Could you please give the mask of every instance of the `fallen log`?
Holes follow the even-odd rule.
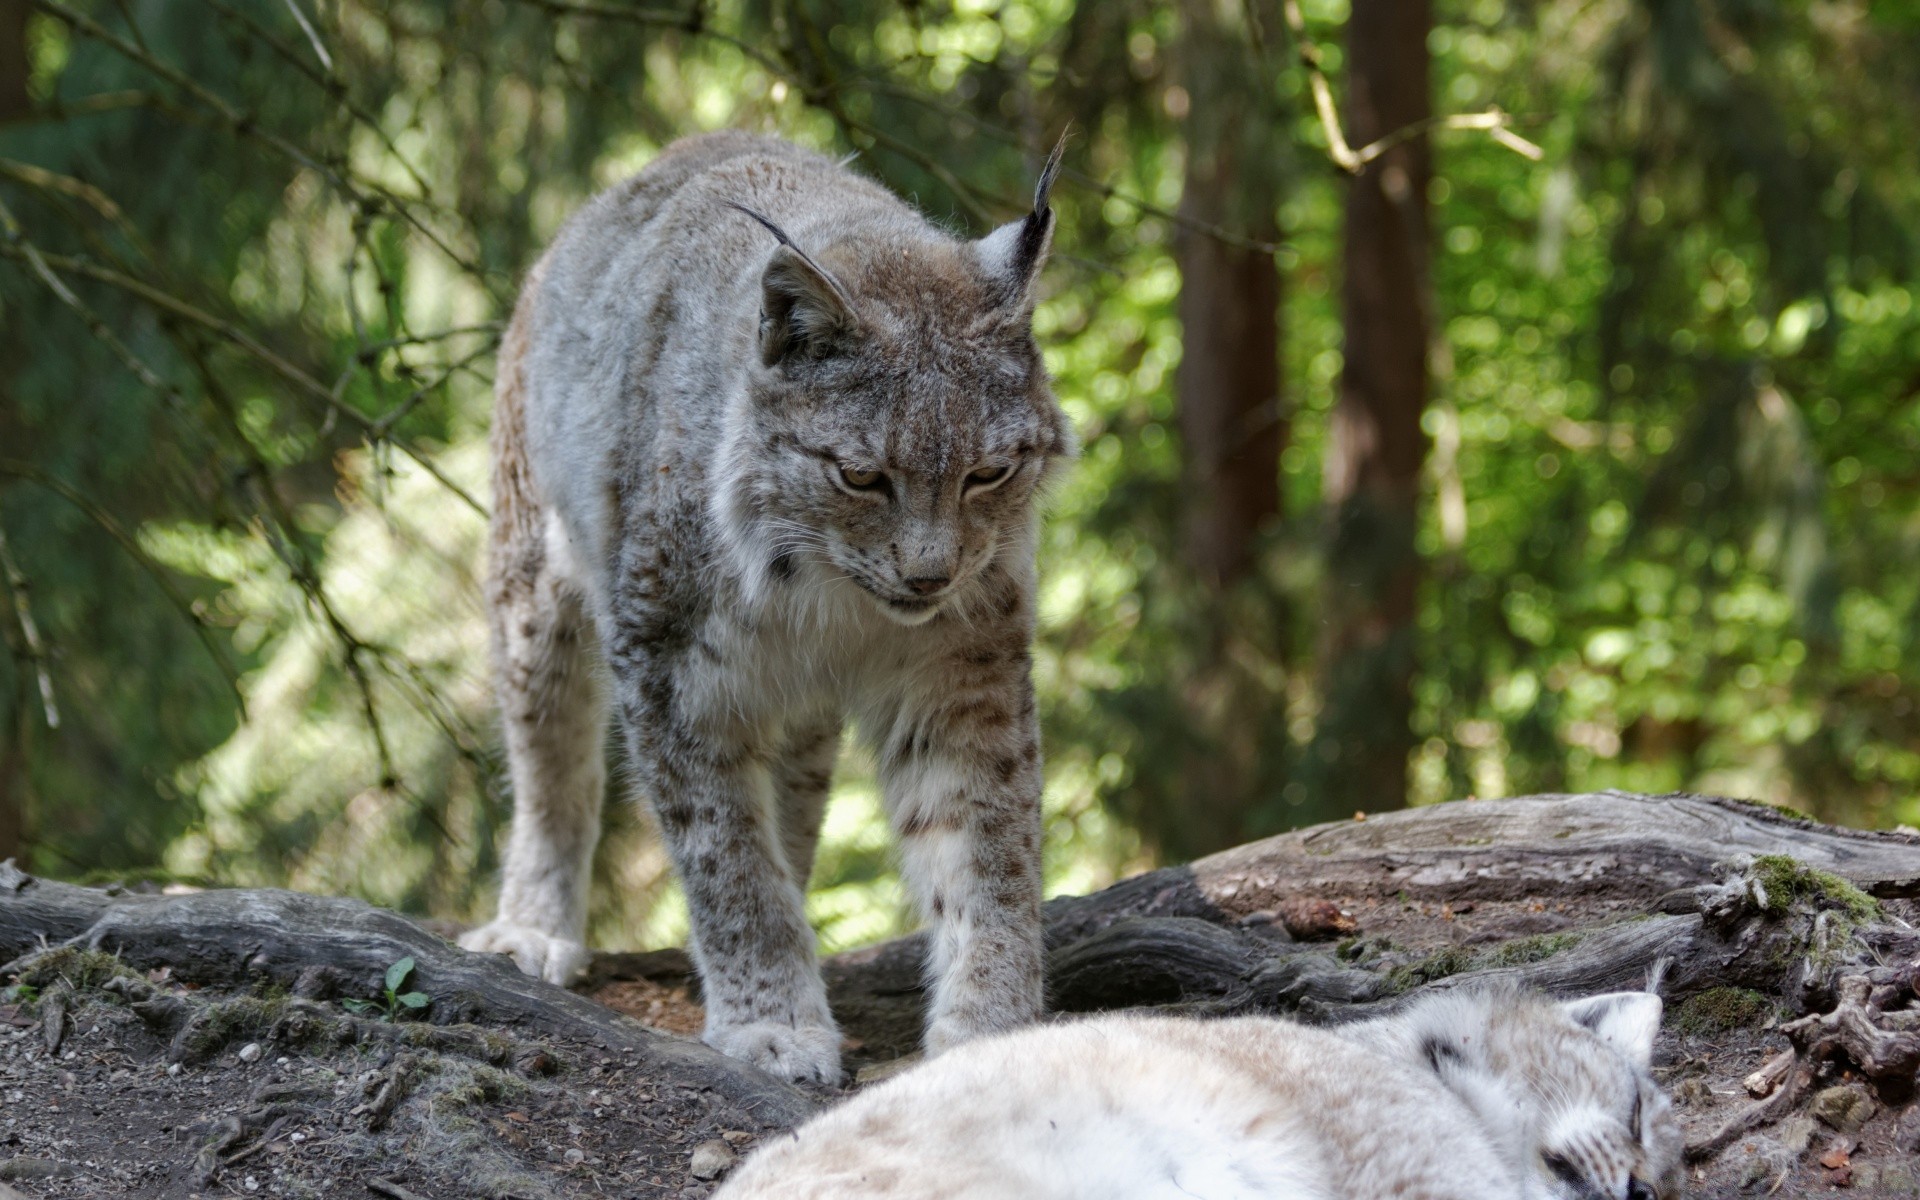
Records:
[[[1152,1006],[1194,1013],[1280,1012],[1331,1023],[1379,1012],[1421,991],[1509,979],[1564,996],[1640,986],[1660,974],[1669,1014],[1657,1061],[1687,1118],[1697,1197],[1844,1183],[1861,1195],[1920,1195],[1920,1115],[1911,1104],[1920,1057],[1920,836],[1837,829],[1755,804],[1689,795],[1650,797],[1608,793],[1456,803],[1299,830],[1046,905],[1049,999],[1058,1013]],[[278,987],[306,1006],[282,1019],[322,1026],[337,1019],[330,999],[376,995],[381,973],[399,957],[412,957],[444,1035],[431,1039],[402,1025],[349,1030],[360,1046],[391,1045],[393,1053],[344,1120],[398,1124],[473,1088],[432,1091],[420,1080],[451,1077],[445,1061],[537,1062],[538,1048],[502,1053],[483,1041],[488,1027],[520,1033],[615,1051],[602,1077],[664,1083],[686,1103],[704,1094],[721,1107],[694,1130],[667,1123],[647,1153],[670,1147],[684,1167],[676,1174],[621,1177],[638,1194],[697,1194],[708,1175],[691,1175],[686,1141],[699,1138],[706,1171],[754,1138],[792,1123],[820,1099],[515,972],[504,960],[467,954],[400,917],[353,902],[258,890],[155,896],[70,887],[0,868],[0,956],[16,959],[0,972],[29,970],[50,945],[109,951],[130,966],[217,988]],[[830,958],[822,965],[854,1067],[881,1067],[918,1049],[924,940],[916,935]],[[682,952],[598,955],[583,991],[640,978],[697,999],[697,980]],[[189,1013],[193,996],[141,992],[141,982],[121,980],[116,995],[179,1042],[213,1018]],[[62,1056],[97,1013],[77,990],[36,1008],[37,1033]],[[237,1141],[202,1156],[214,1171],[253,1149]],[[553,1088],[564,1098],[592,1081],[563,1074]],[[728,1113],[751,1114],[753,1128],[726,1129]],[[471,1194],[521,1194],[465,1183]]]

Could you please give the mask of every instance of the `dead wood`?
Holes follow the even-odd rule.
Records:
[[[1702,1164],[1700,1195],[1729,1194],[1749,1181],[1726,1163],[1743,1154],[1783,1179],[1810,1142],[1805,1128],[1768,1138],[1836,1088],[1872,1088],[1876,1103],[1828,1106],[1841,1115],[1907,1103],[1920,1065],[1920,903],[1920,836],[1832,828],[1753,804],[1688,795],[1649,797],[1607,793],[1451,804],[1300,830],[1046,905],[1050,1003],[1060,1013],[1150,1005],[1194,1013],[1283,1012],[1316,1021],[1344,1021],[1395,1006],[1419,991],[1505,978],[1563,996],[1641,986],[1659,965],[1670,1010],[1661,1068],[1690,1116],[1690,1155]],[[466,1024],[500,1026],[608,1047],[634,1066],[634,1076],[719,1094],[774,1128],[800,1119],[812,1098],[686,1040],[659,1034],[517,972],[503,959],[466,954],[407,920],[354,902],[259,890],[158,897],[71,887],[0,868],[0,958],[30,956],[52,944],[110,951],[137,968],[169,968],[176,978],[232,988],[267,982],[295,993],[274,1034],[290,1043],[337,1011],[325,1000],[375,997],[387,965],[411,955],[436,1028],[399,1035],[354,1120],[375,1127],[410,1103],[407,1052],[502,1064],[529,1078],[546,1053],[537,1046],[492,1047]],[[889,1062],[918,1048],[924,940],[916,935],[827,959],[823,966],[855,1068]],[[171,1046],[170,1061],[192,1064],[205,1056],[195,1025],[210,1010],[123,977],[104,988]],[[691,962],[678,950],[598,956],[585,987],[638,978],[698,994]],[[1860,1156],[1920,1138],[1836,1127],[1854,1146],[1850,1177],[1860,1195],[1878,1160]],[[66,1022],[66,999],[39,1009],[46,1037]],[[400,1027],[362,1025],[362,1045]],[[1754,1103],[1740,1085],[1751,1073],[1764,1098]]]
[[[265,889],[208,891],[183,895],[118,894],[25,876],[9,863],[0,868],[0,958],[19,959],[54,945],[108,951],[136,969],[168,968],[176,977],[208,985],[278,984],[304,1000],[377,999],[387,967],[408,956],[417,963],[411,985],[432,997],[427,1016],[436,1025],[484,1024],[579,1040],[631,1057],[651,1077],[712,1091],[769,1124],[791,1124],[814,1107],[806,1095],[745,1064],[724,1057],[700,1043],[656,1032],[572,993],[522,975],[505,957],[467,953],[403,917],[356,901]]]

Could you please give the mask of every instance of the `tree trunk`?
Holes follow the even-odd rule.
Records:
[[[1345,360],[1325,458],[1325,495],[1331,518],[1323,711],[1308,774],[1315,800],[1371,811],[1398,808],[1406,802],[1406,768],[1413,745],[1411,686],[1415,668],[1416,602],[1421,566],[1415,542],[1421,471],[1429,443],[1420,423],[1428,397],[1427,353],[1431,329],[1427,190],[1432,168],[1425,134],[1408,138],[1370,163],[1348,184],[1344,260]],[[1357,147],[1418,124],[1430,116],[1428,40],[1432,24],[1429,0],[1355,0],[1348,24],[1348,92],[1345,109],[1349,140]]]
[[[1184,553],[1192,569],[1214,591],[1225,589],[1249,570],[1256,536],[1280,511],[1278,466],[1287,428],[1280,395],[1280,275],[1271,252],[1237,247],[1189,226],[1176,233],[1175,251],[1182,282],[1179,305],[1184,350],[1175,377],[1178,422],[1184,453]],[[1189,99],[1185,122],[1186,168],[1180,214],[1198,225],[1232,230],[1269,243],[1276,241],[1280,158],[1258,97],[1266,92],[1242,32],[1224,24],[1212,0],[1184,0],[1180,74]]]
[[[1176,66],[1189,106],[1184,118],[1186,167],[1180,213],[1192,223],[1176,233],[1183,349],[1175,377],[1176,408],[1183,458],[1180,554],[1204,590],[1197,602],[1211,609],[1195,626],[1206,631],[1188,677],[1180,682],[1191,748],[1180,768],[1182,800],[1174,810],[1138,813],[1141,829],[1169,859],[1187,859],[1246,839],[1263,749],[1283,742],[1267,735],[1261,715],[1282,709],[1272,694],[1263,694],[1247,659],[1261,651],[1234,643],[1231,632],[1242,625],[1229,610],[1232,590],[1253,568],[1258,539],[1280,513],[1279,460],[1288,430],[1281,394],[1280,337],[1282,282],[1272,252],[1234,245],[1197,227],[1230,230],[1269,244],[1276,242],[1283,155],[1272,85],[1245,23],[1258,6],[1220,5],[1213,0],[1184,0]],[[1281,614],[1269,611],[1250,615],[1253,624],[1277,626]]]
[[[27,44],[27,26],[30,7],[28,0],[0,0],[0,124],[27,116],[33,109],[28,87],[31,68]]]

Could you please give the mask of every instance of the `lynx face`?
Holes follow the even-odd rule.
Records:
[[[1439,1000],[1434,1006],[1436,1019],[1425,1023],[1421,1050],[1443,1082],[1481,1115],[1487,1126],[1533,1143],[1511,1147],[1516,1157],[1529,1164],[1545,1193],[1557,1200],[1674,1200],[1682,1191],[1682,1134],[1670,1103],[1648,1072],[1662,1009],[1658,996],[1634,991],[1557,1004],[1520,995]]]
[[[749,519],[763,531],[771,573],[786,577],[805,564],[845,577],[860,587],[887,617],[906,625],[921,624],[960,599],[1002,548],[1021,541],[1031,526],[1034,495],[1056,458],[1071,451],[1070,437],[1031,335],[1030,263],[1009,262],[993,236],[976,243],[910,243],[827,247],[816,260],[783,245],[766,270],[760,334],[762,365],[754,378],[747,446],[756,468],[745,482]]]

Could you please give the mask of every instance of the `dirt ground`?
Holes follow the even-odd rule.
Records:
[[[591,1045],[348,1014],[333,1005],[199,989],[171,979],[133,977],[148,987],[131,990],[121,976],[74,988],[57,1048],[50,1050],[44,1015],[29,1016],[21,1003],[0,1006],[0,1180],[27,1197],[388,1197],[392,1200],[452,1200],[457,1197],[701,1197],[726,1166],[772,1130],[706,1091],[662,1086],[638,1075],[631,1063]],[[680,1029],[697,1009],[682,998],[674,1011],[638,1000],[638,1011]]]
[[[26,966],[0,1004],[0,1185],[31,1198],[275,1196],[454,1200],[465,1197],[698,1197],[708,1194],[736,1156],[778,1131],[702,1090],[659,1086],[618,1055],[581,1043],[349,1013],[336,1004],[194,987],[193,981],[130,971],[103,955],[56,951]],[[1692,1196],[1920,1197],[1920,1111],[1901,1097],[1885,1097],[1837,1066],[1821,1079],[1805,1109],[1741,1139],[1692,1171]],[[1350,908],[1340,954],[1370,969],[1408,973],[1454,970],[1496,954],[1511,960],[1557,953],[1556,934],[1574,921],[1549,902],[1520,900],[1460,905],[1369,903]],[[1753,1099],[1742,1082],[1788,1046],[1774,1026],[1787,1017],[1765,996],[1721,988],[1670,1006],[1658,1067],[1691,1130],[1710,1129]],[[601,978],[589,995],[657,1028],[682,1035],[697,1030],[701,1012],[686,983]],[[1920,923],[1920,906],[1895,900],[1890,917]],[[850,1061],[877,1057],[850,1028]]]

